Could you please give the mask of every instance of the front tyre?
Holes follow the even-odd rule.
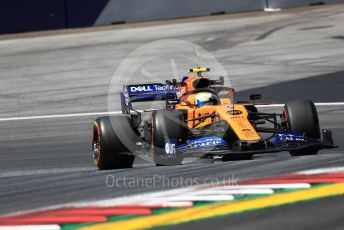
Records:
[[[177,144],[181,142],[186,139],[187,130],[184,126],[183,121],[183,115],[181,111],[175,110],[161,110],[159,111],[155,111],[152,115],[151,121],[152,125],[152,129],[151,133],[152,137],[152,155],[154,163],[158,166],[179,165],[183,162],[183,157],[178,155],[176,150]]]
[[[118,136],[119,133],[127,138],[134,140],[138,137],[131,126],[130,119],[124,116],[114,116],[112,117],[101,117],[97,119],[94,123],[93,127],[92,136],[93,158],[96,165],[100,170],[109,169],[129,168],[132,167],[135,157]]]
[[[308,137],[313,138],[320,139],[320,128],[318,116],[316,108],[313,102],[306,100],[300,100],[287,103],[284,107],[284,112],[286,130],[290,132],[294,132],[299,134],[303,134]],[[318,148],[314,147],[311,147],[299,150],[291,151],[289,153],[293,156],[314,155],[318,153]]]

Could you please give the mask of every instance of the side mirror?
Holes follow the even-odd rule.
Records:
[[[249,98],[251,101],[260,100],[261,98],[261,94],[253,94],[255,95],[250,95]]]
[[[169,109],[174,109],[175,105],[179,104],[179,100],[177,99],[167,99],[166,102],[166,108]]]
[[[224,85],[224,77],[222,76],[220,76],[218,80],[211,80],[211,85]]]
[[[167,103],[169,105],[174,105],[179,104],[179,100],[178,100],[170,99],[172,100],[168,100]]]

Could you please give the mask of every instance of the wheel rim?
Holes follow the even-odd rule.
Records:
[[[93,158],[95,162],[97,162],[100,154],[99,142],[97,141],[96,140],[93,144]]]
[[[93,139],[92,146],[92,150],[93,148],[92,154],[94,162],[97,166],[99,164],[101,155],[100,135],[100,132],[99,127],[97,123],[95,123],[94,126],[93,136],[92,141]]]

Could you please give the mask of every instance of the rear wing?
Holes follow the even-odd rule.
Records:
[[[177,94],[180,90],[176,87],[170,84],[154,83],[149,84],[145,84],[129,85],[123,86],[123,92],[121,93],[121,97],[122,111],[125,113],[129,113],[129,111],[133,109],[131,103],[134,102],[156,101],[160,101],[172,99],[177,99]]]
[[[152,84],[128,85],[123,87],[123,94],[129,98],[131,103],[132,102],[144,101],[165,100],[171,98],[176,98],[176,93],[178,93],[179,89],[171,85],[167,86],[166,84],[156,83]]]

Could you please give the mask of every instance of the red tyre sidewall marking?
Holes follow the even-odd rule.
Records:
[[[283,111],[283,113],[285,117],[286,127],[288,130],[287,131],[291,130],[290,129],[289,125],[289,121],[287,120],[289,120],[288,115],[286,108],[284,108]]]

